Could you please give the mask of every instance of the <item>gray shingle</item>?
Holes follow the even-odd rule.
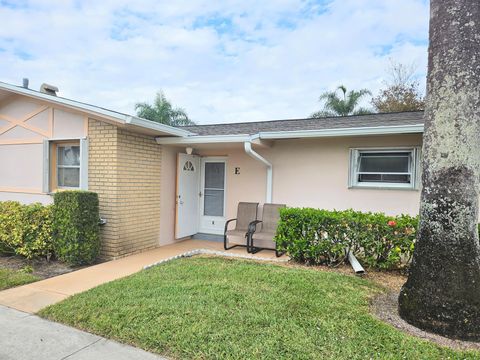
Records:
[[[247,134],[251,135],[264,131],[281,131],[304,130],[314,130],[367,127],[390,126],[424,124],[423,111],[417,111],[415,112],[407,112],[361,115],[341,117],[335,117],[312,119],[274,120],[268,121],[219,124],[187,126],[181,128],[192,132],[198,135],[222,135]]]

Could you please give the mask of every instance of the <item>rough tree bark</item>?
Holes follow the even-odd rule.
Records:
[[[399,314],[408,322],[421,328],[455,338],[480,341],[480,247],[477,227],[479,210],[480,173],[480,0],[431,0],[429,61],[423,154],[422,192],[420,210],[420,224],[417,243],[408,280],[402,289],[399,298]]]

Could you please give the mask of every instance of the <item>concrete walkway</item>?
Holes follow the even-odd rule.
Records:
[[[187,240],[116,260],[107,262],[62,275],[0,292],[0,304],[15,309],[29,313],[34,313],[47,306],[58,302],[72,295],[89,289],[113,280],[130,275],[143,269],[143,267],[171,257],[179,255],[192,250],[201,248],[215,250],[223,250],[223,243],[210,241],[196,240]],[[276,259],[273,251],[263,251],[253,256],[260,258]],[[245,248],[236,248],[228,251],[229,253],[246,254]]]
[[[69,327],[42,319],[37,316],[0,306],[0,322],[1,326],[0,337],[0,360],[38,360],[42,359],[57,360],[65,359],[74,360],[100,359],[105,360],[159,360],[164,358],[130,346],[125,345]]]

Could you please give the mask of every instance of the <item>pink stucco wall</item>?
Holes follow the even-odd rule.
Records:
[[[46,106],[47,108],[25,122],[33,129],[28,129],[18,126],[0,134],[0,201],[9,200],[14,200],[26,203],[38,202],[45,203],[52,203],[52,196],[42,193],[43,177],[43,140],[47,139],[72,138],[86,137],[85,124],[86,119],[84,115],[56,108],[50,108],[47,103],[36,101],[20,96],[13,96],[0,104],[0,114],[6,117],[21,120],[30,114]],[[0,130],[10,123],[2,120]]]
[[[403,213],[418,214],[420,190],[410,190],[348,189],[349,149],[353,147],[375,147],[420,146],[423,138],[419,135],[352,137],[276,141],[271,148],[255,147],[255,150],[273,164],[273,202],[284,203],[289,206],[331,209],[346,209],[350,208],[366,211],[380,211],[389,214],[398,214]],[[265,202],[266,182],[266,167],[249,156],[243,151],[243,144],[223,146],[198,145],[193,151],[200,156],[227,156],[227,165],[226,218],[235,218],[237,203],[241,201]],[[174,223],[176,162],[176,153],[184,152],[184,148],[163,146],[162,181],[162,196],[161,243],[173,242]],[[240,174],[235,174],[235,167],[240,168]]]
[[[397,136],[356,137],[342,138],[329,138],[317,140],[292,140],[277,142],[274,147],[264,152],[265,156],[274,163],[273,196],[274,202],[284,203],[290,206],[312,207],[330,209],[346,209],[351,208],[364,211],[380,211],[389,214],[409,213],[418,214],[420,190],[362,189],[348,189],[349,160],[349,148],[361,147],[421,146],[421,135],[415,135]]]
[[[160,230],[159,245],[165,245],[173,242],[174,238],[175,220],[175,201],[176,179],[177,152],[180,150],[176,148],[163,146],[162,149],[162,162],[161,185],[161,191],[160,198],[161,196],[160,225]]]
[[[273,202],[287,204],[288,206],[333,209],[345,209],[352,208],[364,211],[380,211],[390,214],[408,213],[418,214],[420,190],[348,189],[349,149],[353,147],[376,147],[421,146],[421,135],[399,135],[397,136],[378,136],[284,140],[276,141],[271,148],[256,147],[255,150],[273,164]],[[265,202],[266,171],[263,165],[246,155],[242,147],[227,150],[227,217],[234,217],[238,201],[252,201]],[[198,153],[203,156],[225,155],[225,151],[199,149]],[[235,166],[240,168],[240,175],[234,175]]]

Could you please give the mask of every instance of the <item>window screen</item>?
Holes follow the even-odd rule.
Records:
[[[417,189],[419,170],[420,153],[418,147],[412,147],[408,148],[394,148],[350,149],[349,187],[378,188],[395,189],[399,188],[410,189]]]
[[[357,180],[359,183],[366,182],[397,183],[410,184],[412,171],[411,172],[412,155],[410,151],[406,152],[359,152],[357,176],[358,176]]]
[[[58,187],[71,188],[76,188],[80,187],[80,145],[63,145],[59,144],[57,147],[57,175]]]
[[[225,162],[207,162],[205,165],[205,174],[204,197],[204,216],[224,216],[224,199],[225,167]]]

